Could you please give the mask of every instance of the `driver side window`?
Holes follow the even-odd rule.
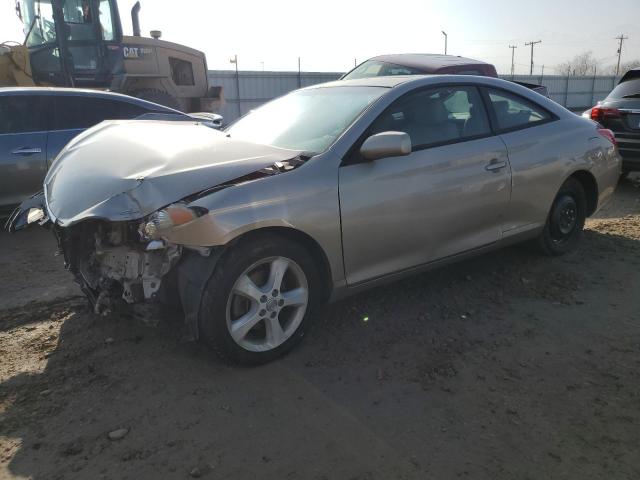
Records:
[[[486,112],[479,92],[475,87],[467,86],[447,86],[420,90],[409,94],[399,99],[386,110],[374,123],[370,135],[386,131],[400,131],[409,134],[412,144],[412,149],[417,150],[430,146],[455,142],[490,135],[491,131]]]

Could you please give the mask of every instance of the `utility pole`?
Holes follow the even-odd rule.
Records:
[[[235,79],[237,95],[237,103],[238,117],[242,116],[241,105],[240,85],[239,78],[238,63],[237,54],[235,54],[233,58],[230,59],[230,63],[234,64],[235,66]]]
[[[618,54],[618,59],[616,71],[616,76],[620,75],[619,74],[620,64],[621,59],[622,45],[624,40],[628,39],[629,38],[623,35],[625,34],[622,34],[618,37],[615,38],[620,41],[619,42],[619,47],[617,52]]]
[[[515,50],[517,47],[517,45],[509,45],[509,48],[512,49],[512,53],[511,72],[511,76],[513,80],[514,74],[514,54]]]
[[[442,31],[442,35],[443,34],[445,39],[444,54],[447,55],[447,46],[448,36],[446,32],[444,31]]]
[[[525,42],[525,46],[531,46],[531,56],[530,71],[530,75],[533,75],[533,69],[534,65],[533,56],[534,46],[537,44],[541,43],[541,40],[537,40],[539,41],[534,41],[526,43]]]

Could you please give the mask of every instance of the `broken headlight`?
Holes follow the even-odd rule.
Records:
[[[181,204],[173,204],[155,212],[149,216],[146,222],[141,225],[141,234],[146,239],[158,239],[162,237],[172,229],[176,227],[190,222],[207,213],[206,209],[199,207],[191,208]]]

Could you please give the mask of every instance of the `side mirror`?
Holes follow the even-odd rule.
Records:
[[[402,156],[410,154],[412,150],[412,146],[410,137],[407,133],[394,131],[386,131],[370,136],[365,140],[360,149],[360,153],[362,157],[368,160],[374,160],[387,157]]]

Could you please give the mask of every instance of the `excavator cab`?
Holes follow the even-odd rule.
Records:
[[[108,87],[114,74],[122,69],[122,59],[120,55],[122,39],[122,28],[120,23],[116,0],[23,0],[16,5],[17,13],[23,23],[25,35],[25,41],[30,53],[31,70],[35,84],[45,84],[62,85],[73,87]]]

